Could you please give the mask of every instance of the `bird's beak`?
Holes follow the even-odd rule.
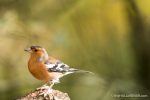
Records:
[[[28,48],[24,49],[24,51],[31,53],[32,52],[31,48]]]

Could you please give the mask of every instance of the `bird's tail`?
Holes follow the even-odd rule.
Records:
[[[87,73],[94,74],[94,73],[89,71],[83,70],[72,68],[71,69],[70,67],[69,72],[76,73],[76,72],[83,73]]]

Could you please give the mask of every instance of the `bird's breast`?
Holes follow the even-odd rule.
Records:
[[[48,72],[44,64],[42,63],[31,61],[29,61],[28,64],[28,68],[31,74],[36,78],[40,80],[46,81],[50,80],[50,77]]]

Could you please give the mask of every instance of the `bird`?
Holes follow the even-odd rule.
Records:
[[[78,69],[70,67],[70,66],[64,63],[58,59],[54,58],[56,57],[49,56],[45,48],[42,47],[37,45],[33,45],[25,49],[24,50],[30,53],[30,56],[28,62],[28,68],[31,74],[37,79],[42,81],[47,84],[50,88],[52,88],[54,84],[60,83],[60,78],[64,76],[72,73],[81,72],[87,73],[91,73],[93,72]]]

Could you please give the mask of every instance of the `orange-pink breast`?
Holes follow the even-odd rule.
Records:
[[[32,75],[36,78],[40,80],[44,80],[42,81],[46,82],[48,81],[51,80],[51,78],[48,71],[47,70],[44,64],[36,62],[37,63],[29,61],[28,66],[28,68]]]

